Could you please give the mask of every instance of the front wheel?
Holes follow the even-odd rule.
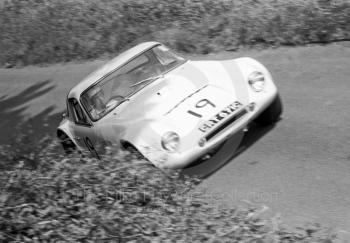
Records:
[[[136,149],[136,147],[131,144],[127,142],[123,142],[125,143],[122,143],[122,148],[130,153],[126,158],[129,160],[135,159],[138,160],[142,160],[146,158]]]
[[[63,132],[58,132],[58,134],[57,134],[61,144],[66,154],[70,154],[76,151],[76,146],[72,140]]]
[[[254,120],[257,123],[264,126],[270,125],[275,123],[279,120],[283,110],[283,107],[281,99],[279,95],[277,93],[277,95],[271,104]]]

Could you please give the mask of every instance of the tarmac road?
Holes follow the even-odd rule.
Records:
[[[230,58],[245,55],[255,57],[266,65],[274,77],[284,103],[283,119],[275,127],[263,128],[253,127],[245,139],[240,153],[221,168],[204,180],[203,186],[207,186],[210,192],[221,200],[236,206],[246,200],[255,204],[268,206],[273,213],[280,213],[283,221],[293,225],[313,220],[335,228],[350,231],[350,59],[350,42],[345,42],[323,46],[269,49],[261,51],[255,50],[241,51],[237,53],[228,52],[208,55],[203,58],[210,59]],[[40,137],[45,133],[53,134],[60,119],[60,114],[64,107],[65,96],[69,89],[83,77],[100,65],[102,60],[80,64],[65,64],[46,67],[30,67],[18,69],[0,69],[0,123],[1,129],[0,144],[8,143],[13,135],[13,128],[21,123],[34,129],[36,136]],[[195,55],[194,59],[199,59],[204,57]]]
[[[283,119],[273,128],[265,133],[264,129],[256,129],[249,134],[249,142],[245,142],[252,145],[207,179],[205,183],[212,192],[227,202],[235,205],[243,200],[247,200],[258,205],[267,205],[273,213],[279,212],[284,222],[294,225],[310,221],[316,221],[340,230],[350,231],[350,44],[344,44],[324,47],[316,46],[309,48],[301,48],[265,51],[254,56],[260,60],[269,67],[276,81],[284,103]],[[265,135],[255,137],[259,131]]]

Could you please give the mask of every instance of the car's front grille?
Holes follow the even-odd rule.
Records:
[[[243,109],[231,117],[229,118],[225,121],[219,126],[217,127],[213,130],[208,133],[205,137],[206,141],[208,141],[215,137],[218,134],[226,128],[231,124],[233,123],[246,114],[247,114],[247,110],[245,109]]]

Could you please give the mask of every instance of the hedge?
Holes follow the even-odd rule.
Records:
[[[2,0],[0,4],[0,65],[6,66],[61,62],[75,60],[96,58],[106,55],[115,55],[122,50],[142,41],[153,40],[164,42],[179,51],[186,52],[203,53],[231,49],[236,49],[242,46],[261,45],[266,46],[289,45],[301,45],[309,43],[324,43],[350,39],[350,0],[297,0],[293,1],[283,0],[164,0],[67,0],[63,1],[47,0]]]
[[[44,138],[41,143],[29,144],[22,137],[15,142],[18,147],[0,146],[0,189],[0,242],[7,242],[174,242],[333,242],[337,236],[333,232],[316,224],[312,224],[288,231],[274,215],[261,217],[265,208],[244,207],[237,208],[208,198],[208,192],[204,189],[198,190],[199,179],[180,176],[175,172],[166,174],[142,160],[138,160],[132,154],[122,151],[115,151],[112,147],[106,148],[106,154],[100,161],[78,154],[63,156],[57,149],[57,145]],[[19,151],[23,146],[27,149]]]

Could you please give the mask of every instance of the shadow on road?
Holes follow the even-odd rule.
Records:
[[[55,106],[49,106],[37,114],[28,118],[24,113],[29,107],[28,101],[29,102],[52,91],[55,87],[50,80],[41,81],[25,89],[16,95],[8,97],[7,95],[0,97],[0,126],[1,128],[0,145],[13,144],[18,136],[27,135],[31,137],[32,142],[37,140],[47,135],[55,135],[55,130],[60,120],[62,112],[55,112]]]
[[[275,124],[268,126],[260,126],[256,124],[253,123],[250,128],[248,132],[247,132],[234,156],[230,159],[232,159],[235,157],[236,157],[246,150],[259,140],[266,134],[268,133],[275,128],[276,124]]]
[[[207,160],[195,167],[194,167],[192,171],[184,170],[182,174],[193,176],[193,175],[198,176],[203,179],[205,179],[209,177],[219,170],[222,169],[235,158],[248,149],[255,143],[260,140],[263,136],[272,130],[276,125],[265,126],[265,127],[252,123],[250,127],[248,132],[245,133],[243,138],[239,144],[239,140],[234,137],[223,144],[216,154],[211,158]],[[239,135],[237,138],[239,139]]]

